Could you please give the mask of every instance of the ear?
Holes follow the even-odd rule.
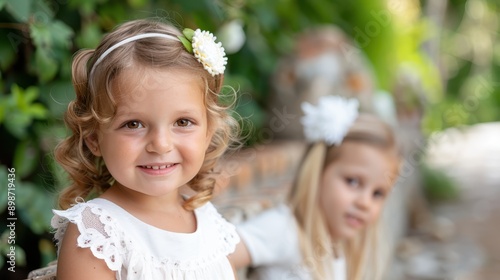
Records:
[[[99,147],[98,138],[96,134],[95,133],[90,136],[85,138],[85,140],[84,140],[86,145],[92,153],[94,155],[98,157],[102,156],[101,155],[100,149]]]

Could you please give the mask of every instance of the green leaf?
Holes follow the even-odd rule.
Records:
[[[19,178],[23,178],[28,176],[34,171],[38,164],[39,154],[36,145],[30,140],[25,140],[20,143],[17,146],[14,154],[13,165],[16,170],[16,174]]]
[[[6,114],[7,108],[7,98],[3,96],[0,96],[0,124],[3,123],[4,118]]]
[[[30,34],[35,46],[37,47],[35,52],[33,70],[38,76],[40,82],[43,83],[53,79],[59,69],[59,64],[58,62],[71,47],[71,37],[73,36],[73,32],[67,25],[60,21],[57,20],[46,23],[30,24]]]
[[[37,104],[32,104],[25,112],[31,116],[35,119],[44,119],[46,118],[48,114],[48,109],[47,111],[46,107],[39,103]]]
[[[54,18],[54,12],[49,5],[48,6],[49,1],[38,1],[38,0],[34,2],[32,7],[33,13],[32,17],[33,21],[42,22],[47,21]],[[59,8],[58,4],[53,3],[57,10]]]
[[[133,8],[137,9],[138,8],[142,8],[147,5],[148,0],[129,0],[127,1],[129,5]]]
[[[4,212],[7,208],[7,188],[5,188],[5,192],[3,189],[0,193],[0,214]],[[7,181],[8,177],[7,172],[7,167],[3,165],[0,165],[0,178],[1,182],[9,182]]]
[[[9,13],[17,20],[20,22],[27,22],[31,13],[32,0],[7,0],[6,3],[6,8]]]
[[[70,6],[76,8],[81,12],[83,16],[87,16],[95,13],[97,6],[98,3],[106,2],[103,0],[68,0]]]
[[[54,48],[68,49],[71,45],[71,38],[74,34],[71,28],[64,23],[58,20],[57,20],[46,23],[38,23],[30,24],[30,33],[36,47],[39,48],[45,48],[47,49]]]
[[[18,111],[15,111],[10,114],[8,118],[6,118],[4,123],[6,128],[11,134],[20,139],[22,139],[26,136],[26,132],[27,128],[31,123],[32,122],[31,117]]]
[[[426,195],[430,200],[435,201],[442,201],[453,200],[459,198],[460,191],[453,179],[443,171],[436,168],[432,168],[424,164],[421,169],[424,191]]]
[[[81,31],[75,40],[78,47],[79,48],[95,48],[99,43],[102,37],[102,33],[100,27],[96,22],[93,22],[89,24],[86,24],[83,26]]]
[[[18,138],[22,139],[25,137],[27,129],[31,124],[34,119],[44,119],[48,114],[47,109],[40,103],[33,103],[38,96],[38,87],[29,87],[25,90],[21,88],[16,84],[13,84],[11,88],[11,94],[4,97],[5,102],[3,102],[5,107],[4,114],[9,117],[4,119],[5,126],[10,133]]]
[[[26,256],[25,252],[23,248],[19,246],[17,246],[15,247],[16,261],[16,265],[23,266],[27,265],[26,264]]]
[[[23,182],[19,181],[16,188],[17,192],[17,198],[16,203],[18,206],[19,212],[18,212],[23,223],[30,227],[33,232],[40,234],[50,229],[50,220],[52,215],[51,210],[54,204],[54,194],[48,192],[40,185],[35,184],[31,182]]]
[[[51,22],[48,27],[55,47],[61,48],[68,49],[71,47],[71,39],[74,33],[72,29],[64,23],[58,20]]]
[[[4,257],[2,256],[5,256],[10,253],[10,251],[12,247],[7,241],[9,237],[10,233],[10,229],[6,228],[2,233],[0,236],[0,254],[1,258],[0,259],[1,263],[0,264],[0,269],[2,266],[6,261]],[[22,246],[17,245],[14,249],[14,253],[16,257],[16,265],[21,266],[25,266],[26,262],[26,260],[25,251],[20,247]],[[16,245],[18,241],[16,239]]]
[[[47,24],[32,24],[29,26],[30,30],[30,34],[35,46],[38,48],[51,48],[52,46],[52,36],[48,27]]]
[[[185,28],[182,32],[186,39],[190,41],[191,42],[194,35],[194,30],[189,28]]]
[[[193,53],[193,50],[191,42],[186,39],[185,37],[179,36],[177,37],[179,38],[181,42],[189,53]]]
[[[114,1],[112,2],[108,2],[103,5],[99,7],[98,13],[100,18],[99,23],[110,28],[118,22],[122,22],[127,20],[131,17],[130,12],[124,4]],[[93,10],[92,13],[96,13]]]
[[[9,40],[0,40],[0,66],[1,70],[5,70],[9,68],[16,60],[17,56],[16,57],[16,52]],[[2,35],[4,34],[3,32]]]
[[[7,0],[0,0],[0,10],[3,9],[4,6],[7,2]]]
[[[31,103],[37,99],[39,95],[39,93],[38,88],[34,87],[27,87],[29,88],[25,89],[23,97],[24,103]]]
[[[23,92],[22,88],[17,85],[18,84],[13,84],[11,88],[12,99],[14,100],[14,104],[17,104],[21,98]]]
[[[57,61],[51,57],[49,52],[44,49],[39,48],[35,52],[35,63],[39,80],[43,83],[49,81],[53,79],[57,73],[58,67]]]

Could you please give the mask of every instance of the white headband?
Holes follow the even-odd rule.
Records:
[[[192,53],[195,57],[212,76],[223,74],[225,70],[225,66],[227,63],[227,58],[225,54],[225,51],[220,42],[216,43],[216,37],[211,33],[207,31],[184,29],[182,37],[160,33],[145,33],[136,35],[125,39],[112,46],[103,53],[95,62],[90,72],[90,76],[92,76],[96,66],[100,64],[104,58],[117,48],[128,43],[145,38],[158,37],[169,39],[181,42],[189,53]]]
[[[90,73],[91,76],[93,72],[97,65],[101,63],[103,59],[113,51],[119,47],[130,42],[138,40],[145,38],[156,37],[160,37],[177,41],[181,42],[180,41],[177,37],[171,35],[160,33],[143,33],[145,34],[140,34],[130,37],[119,42],[112,46],[103,53],[96,61],[93,66],[91,70],[91,75]]]

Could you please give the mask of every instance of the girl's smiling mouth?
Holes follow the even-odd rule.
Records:
[[[151,165],[139,166],[142,168],[152,169],[156,170],[168,168],[173,166],[176,164],[168,164],[166,165]]]
[[[171,163],[165,164],[167,163],[160,163],[162,164],[157,164],[139,165],[140,170],[148,174],[153,175],[164,175],[169,173],[175,169],[178,164],[179,163]]]

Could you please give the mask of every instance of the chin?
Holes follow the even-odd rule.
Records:
[[[352,239],[358,236],[360,231],[359,230],[355,230],[349,229],[350,230],[346,230],[342,235],[342,239],[344,240],[347,240]]]

